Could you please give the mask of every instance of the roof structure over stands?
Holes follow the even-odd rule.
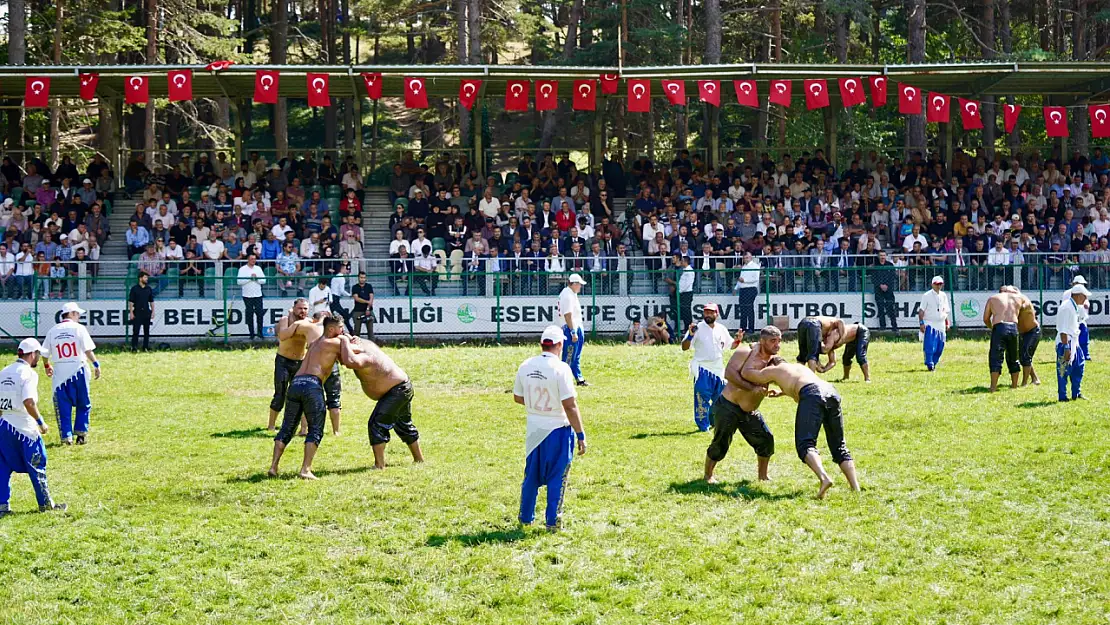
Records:
[[[208,71],[204,65],[22,66],[0,66],[0,94],[22,94],[27,76],[51,77],[51,97],[78,97],[80,73],[94,72],[99,74],[98,94],[109,97],[122,95],[127,77],[148,76],[151,97],[167,97],[167,71],[192,69],[195,97],[249,97],[253,90],[256,70],[278,71],[283,76],[303,76],[309,73],[329,74],[331,97],[351,97],[364,93],[358,77],[362,73],[381,73],[384,79],[383,96],[401,97],[404,76],[425,77],[429,96],[456,97],[462,79],[483,79],[484,96],[504,96],[506,80],[588,79],[611,73],[623,79],[683,79],[688,81],[753,78],[759,82],[782,79],[829,78],[884,75],[894,81],[903,81],[924,90],[964,96],[1023,95],[1070,96],[1077,99],[1110,96],[1110,62],[1015,62],[1011,63],[995,62],[906,65],[736,64],[685,66],[624,67],[507,66],[487,65],[326,66],[318,65],[233,65],[221,71]],[[305,81],[289,80],[280,83],[282,97],[307,97]]]

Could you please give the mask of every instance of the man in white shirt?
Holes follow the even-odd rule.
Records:
[[[0,298],[8,299],[16,289],[15,271],[16,269],[16,258],[14,254],[10,252],[7,245],[0,243]]]
[[[738,294],[738,315],[741,331],[751,331],[755,329],[755,302],[759,292],[760,276],[762,266],[758,258],[754,257],[751,253],[746,251],[742,258],[742,264],[737,283],[734,288]]]
[[[86,313],[74,302],[67,302],[62,309],[62,321],[46,332],[43,348],[47,351],[42,358],[45,372],[53,379],[53,395],[60,438],[63,444],[72,445],[75,433],[78,446],[86,444],[90,421],[91,405],[89,382],[85,363],[91,362],[93,369],[93,378],[100,379],[100,365],[94,351],[96,347],[86,328],[79,323],[80,315]]]
[[[247,259],[247,263],[239,268],[237,276],[237,283],[240,288],[245,309],[244,314],[250,340],[261,339],[263,332],[263,296],[262,285],[265,281],[265,274],[262,268],[257,265],[257,258],[256,254],[250,254]]]
[[[526,407],[527,428],[525,450],[526,462],[518,520],[528,526],[534,521],[537,496],[540,486],[547,488],[547,504],[545,512],[545,524],[549,531],[558,531],[567,478],[576,446],[579,456],[586,453],[585,435],[577,402],[573,374],[570,367],[559,359],[564,339],[564,330],[556,326],[548,326],[541,335],[542,353],[527,360],[518,368],[514,384],[514,401]]]
[[[572,273],[568,279],[568,284],[561,292],[559,298],[558,314],[562,325],[565,340],[563,344],[561,360],[568,364],[579,386],[590,386],[584,378],[581,371],[581,353],[584,346],[585,335],[582,325],[582,310],[577,296],[585,282],[579,273]]]
[[[918,314],[919,318],[920,335],[923,342],[925,365],[929,371],[934,371],[940,359],[944,349],[946,340],[946,331],[950,324],[950,307],[948,295],[942,291],[944,281],[941,276],[933,276],[931,283],[931,289],[923,294],[920,301]]]
[[[1081,310],[1085,305],[1090,294],[1083,284],[1073,286],[1067,293],[1067,297],[1060,303],[1056,318],[1057,333],[1056,338],[1058,397],[1059,402],[1069,401],[1067,390],[1069,378],[1072,386],[1071,400],[1082,398],[1081,384],[1085,368],[1085,361],[1079,341]]]
[[[721,394],[725,385],[722,358],[725,346],[729,344],[731,337],[727,328],[718,322],[718,306],[713,303],[708,303],[702,308],[703,320],[696,324],[690,323],[681,343],[682,351],[688,351],[693,345],[694,353],[689,366],[691,377],[694,381],[694,422],[701,432],[708,431],[712,424],[710,410]],[[735,340],[731,340],[732,350],[738,346],[743,336],[743,331],[739,330]]]
[[[348,334],[353,334],[353,328],[351,324],[351,312],[342,305],[342,297],[351,297],[351,293],[347,289],[347,279],[346,275],[350,273],[352,265],[348,262],[341,267],[340,272],[333,275],[329,286],[331,298],[329,304],[329,311],[335,316],[342,319],[347,329]]]
[[[278,241],[285,241],[285,232],[293,232],[294,230],[287,224],[287,220],[285,217],[281,217],[278,223],[274,225],[271,229]]]
[[[209,261],[218,261],[225,258],[225,246],[222,240],[219,239],[216,231],[210,231],[209,238],[202,243],[202,252],[205,259]]]
[[[486,217],[496,217],[501,205],[500,201],[492,196],[492,190],[487,188],[478,204],[478,210]]]
[[[320,276],[317,281],[317,286],[310,289],[308,298],[310,310],[308,314],[313,315],[319,312],[328,312],[331,301],[331,291],[328,285],[329,279],[324,276]]]
[[[1090,301],[1085,301],[1079,308],[1079,322],[1078,345],[1082,353],[1082,357],[1084,361],[1091,360],[1089,344],[1089,331],[1087,323],[1090,309]],[[1081,275],[1076,275],[1071,282],[1072,286],[1080,285],[1086,287],[1087,283],[1086,279]],[[1065,303],[1061,302],[1061,307]]]
[[[40,358],[46,351],[35,338],[26,338],[19,344],[16,362],[0,370],[0,517],[10,514],[10,478],[12,473],[26,473],[30,478],[41,513],[50,510],[65,511],[68,507],[64,504],[55,504],[50,496],[46,472],[47,458],[46,450],[42,435],[47,434],[48,429],[38,409],[38,375],[34,370]]]

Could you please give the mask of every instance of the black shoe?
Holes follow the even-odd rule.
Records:
[[[40,506],[39,511],[42,512],[54,511],[59,512],[64,512],[68,510],[68,505],[64,503],[52,503],[48,506]]]
[[[1072,397],[1072,401],[1079,400],[1084,400],[1084,402],[1087,398],[1080,393]]]
[[[76,444],[79,445],[85,445],[87,444],[86,435],[80,435],[80,434],[76,436]]]
[[[590,383],[583,379],[577,381],[577,386],[579,386],[586,387],[591,386]]]

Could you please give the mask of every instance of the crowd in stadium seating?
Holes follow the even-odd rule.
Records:
[[[497,271],[527,275],[566,271],[605,272],[628,266],[622,246],[656,272],[676,267],[678,255],[687,257],[711,291],[730,285],[713,273],[744,266],[750,253],[762,267],[797,270],[775,272],[773,288],[831,290],[860,288],[854,267],[883,263],[895,268],[902,288],[917,288],[928,266],[954,270],[963,288],[988,289],[1003,280],[1036,284],[1043,272],[1048,287],[1062,285],[1080,263],[1110,263],[1107,237],[1110,232],[1110,159],[1097,147],[1089,157],[1076,152],[1068,159],[1043,159],[1037,154],[990,159],[957,149],[948,168],[937,155],[890,159],[857,152],[840,171],[818,151],[774,160],[766,153],[741,161],[730,151],[714,171],[700,157],[680,150],[668,167],[660,167],[642,155],[626,169],[619,158],[606,159],[599,171],[580,173],[568,155],[545,154],[539,163],[526,155],[504,181],[496,174],[481,180],[462,163],[440,163],[433,174],[413,162],[395,164],[389,185],[396,212],[391,219],[391,255],[398,259],[402,247],[415,258],[441,249],[460,258],[465,271]],[[430,249],[412,244],[420,228],[431,242]],[[991,268],[1025,266],[1006,273]]]

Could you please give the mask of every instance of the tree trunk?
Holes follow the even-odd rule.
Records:
[[[354,152],[356,134],[355,129],[354,102],[353,98],[343,98],[344,114],[344,126],[345,146],[349,154]],[[343,18],[342,47],[342,56],[346,65],[351,66],[352,62],[350,29],[351,31],[351,13],[349,0],[341,0],[340,7]]]
[[[880,64],[881,42],[882,7],[879,0],[875,0],[872,9],[872,16],[871,55],[871,62],[874,64]]]
[[[8,54],[7,59],[9,65],[24,65],[26,61],[26,17],[27,9],[25,0],[8,0]],[[23,118],[23,110],[18,99],[13,98],[6,100],[7,105],[12,107],[8,112],[7,150],[19,150],[23,148],[22,122]],[[18,163],[24,161],[23,154],[12,154],[14,161]]]
[[[158,63],[158,5],[157,0],[145,0],[146,12],[146,32],[147,36],[146,59],[146,64],[153,65]],[[153,170],[154,163],[156,107],[152,100],[145,105],[144,136],[143,148],[147,165]]]
[[[1075,6],[1073,16],[1072,31],[1073,51],[1072,58],[1078,60],[1084,60],[1087,56],[1087,38],[1086,34],[1087,24],[1087,4],[1086,0],[1075,0]]]
[[[564,65],[569,65],[577,49],[578,30],[583,14],[583,0],[574,0],[567,24],[567,31],[563,46],[562,59]],[[540,149],[546,149],[551,145],[561,121],[564,117],[563,107],[557,104],[557,109],[545,112],[540,142]]]
[[[335,15],[335,0],[320,0],[319,5],[321,32],[321,48],[323,55],[323,63],[327,65],[333,64],[336,59],[334,24],[331,20]],[[326,107],[324,111],[324,149],[333,151],[337,144],[337,114],[334,98],[329,98],[331,106]]]
[[[50,162],[53,169],[57,168],[59,161],[60,137],[60,108],[56,98],[50,108]],[[55,65],[62,65],[62,47],[65,0],[56,0],[56,17],[53,47],[53,60]]]
[[[835,43],[835,54],[837,59],[840,64],[846,64],[848,55],[848,32],[849,26],[846,9],[840,8],[834,13]]]
[[[271,63],[277,65],[283,65],[287,63],[288,33],[288,0],[274,0],[271,18],[270,55]],[[287,100],[283,97],[279,97],[273,107],[273,131],[276,151],[273,161],[275,162],[288,155],[288,113]]]
[[[481,48],[480,23],[481,7],[481,0],[468,0],[469,6],[467,13],[469,42],[468,51],[470,60],[470,64],[478,65],[483,64]]]
[[[999,11],[999,17],[998,30],[1000,43],[1003,54],[1009,59],[1013,52],[1013,42],[1011,22],[1011,0],[996,0]],[[1007,144],[1012,154],[1016,154],[1020,147],[1020,133],[1016,132],[1007,135]],[[1007,102],[1011,104],[1015,104],[1016,100],[1013,95],[1007,97]]]
[[[461,66],[469,63],[468,47],[469,41],[467,28],[468,22],[467,14],[468,0],[455,0],[457,36],[456,48],[457,52],[457,61]],[[460,104],[456,106],[458,112],[460,147],[466,148],[471,146],[471,118],[470,111]]]
[[[689,116],[685,106],[674,110],[675,138],[675,150],[687,149],[688,145],[689,123]],[[682,19],[685,13],[685,3],[689,0],[677,0],[674,10],[674,20]],[[683,58],[683,63],[690,63],[692,60]]]
[[[922,63],[925,59],[925,20],[926,0],[907,0],[906,4],[908,29],[907,38],[907,63]],[[906,138],[907,156],[915,150],[923,150],[925,142],[925,123],[923,115],[910,115],[906,121],[907,131]]]
[[[771,4],[772,14],[772,47],[768,58],[778,64],[782,61],[783,38],[782,29],[782,0],[772,0]],[[769,103],[764,99],[761,109],[762,131],[766,145],[770,130],[768,116],[770,110]],[[786,120],[785,115],[780,115],[777,124],[777,136],[779,145],[785,145],[786,129]]]
[[[994,59],[997,53],[995,39],[995,0],[983,0],[979,34],[982,59]],[[985,96],[982,100],[982,116],[984,128],[982,134],[985,156],[989,159],[994,159],[997,134],[997,117],[996,98],[992,96]]]
[[[706,37],[703,61],[707,64],[719,64],[721,60],[722,36],[722,22],[720,0],[704,0],[703,10],[705,19]],[[718,157],[713,148],[717,140],[719,113],[719,108],[706,103],[703,107],[703,142],[706,148],[706,163],[711,168],[716,167]]]

